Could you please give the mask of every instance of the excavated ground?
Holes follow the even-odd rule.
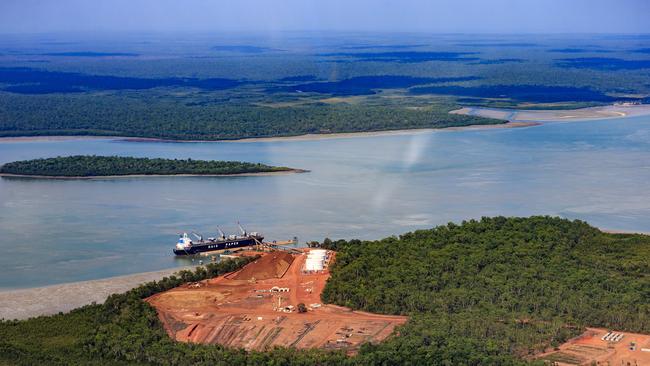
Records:
[[[187,285],[152,296],[147,301],[157,309],[160,318],[170,336],[179,341],[218,344],[233,347],[260,350],[275,346],[303,348],[320,348],[343,349],[353,354],[362,343],[382,341],[392,333],[395,327],[406,322],[406,317],[380,315],[356,311],[333,305],[320,305],[320,295],[329,276],[327,269],[318,273],[306,273],[302,271],[306,256],[273,251],[237,272],[199,283]],[[306,313],[298,313],[297,307],[300,302],[309,307]],[[270,292],[273,287],[288,289],[288,292]],[[285,312],[288,305],[293,306],[293,311]]]
[[[608,332],[606,329],[592,328],[588,328],[583,334],[563,344],[556,350],[537,356],[536,358],[554,362],[559,366],[574,365],[629,365],[633,366],[650,365],[650,335],[639,334],[624,332],[614,332],[624,334],[623,338],[616,342],[609,342],[602,339]]]
[[[232,278],[236,280],[262,280],[278,278],[282,278],[290,266],[294,259],[294,257],[289,253],[277,251],[278,252],[272,252],[255,261],[252,265],[247,266],[241,270],[233,274]]]

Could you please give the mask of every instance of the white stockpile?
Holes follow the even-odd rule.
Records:
[[[324,249],[313,249],[309,251],[305,264],[305,271],[321,271],[324,267],[324,263],[326,259],[327,251]]]

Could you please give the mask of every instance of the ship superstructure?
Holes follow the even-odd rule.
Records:
[[[226,235],[218,227],[219,237],[211,237],[204,239],[202,235],[193,232],[191,233],[197,240],[193,240],[187,232],[182,234],[173,250],[174,254],[179,255],[191,255],[203,252],[237,248],[256,245],[261,243],[264,237],[259,232],[247,232],[239,223],[238,226],[242,235]]]

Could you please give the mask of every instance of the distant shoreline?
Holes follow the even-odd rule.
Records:
[[[506,122],[497,124],[482,124],[462,126],[455,126],[436,128],[422,128],[351,132],[312,134],[308,134],[289,136],[252,137],[248,138],[232,139],[206,140],[181,140],[157,138],[125,136],[74,135],[76,136],[58,135],[18,136],[0,137],[0,143],[24,142],[53,141],[93,140],[91,139],[133,142],[189,143],[238,143],[261,142],[300,141],[308,141],[332,139],[382,136],[405,135],[437,131],[453,131],[495,129],[515,128],[535,126],[540,124],[533,122]]]
[[[612,105],[566,110],[537,110],[515,109],[488,108],[478,107],[466,107],[449,112],[455,114],[477,116],[496,119],[506,120],[512,122],[573,122],[612,119],[650,115],[650,104],[641,104],[639,105]]]
[[[633,234],[631,235],[637,234],[642,235],[646,235],[650,236],[650,232],[642,231],[632,231],[626,230],[608,229],[598,229],[601,231],[605,233],[612,234]]]
[[[223,174],[140,174],[118,175],[94,176],[57,176],[37,175],[0,173],[0,177],[15,178],[45,179],[66,180],[94,180],[105,179],[128,178],[140,178],[171,177],[221,177],[240,176],[265,176],[280,175],[309,172],[309,170],[299,169],[291,169],[287,170],[263,172],[245,173]]]
[[[309,134],[293,136],[279,137],[269,137],[247,138],[236,140],[228,140],[227,142],[239,143],[258,142],[301,141],[310,141],[332,139],[387,136],[408,135],[438,131],[442,132],[447,131],[481,130],[517,128],[535,126],[540,124],[533,122],[507,122],[499,124],[485,124],[462,126],[455,126],[439,128],[398,129],[394,130],[359,132],[319,134]]]
[[[452,131],[481,130],[528,127],[540,125],[545,122],[571,122],[623,118],[646,115],[650,115],[650,104],[643,104],[639,105],[612,105],[566,110],[539,109],[541,110],[489,108],[479,107],[465,107],[448,112],[452,114],[470,115],[502,120],[508,122],[497,124],[482,124],[433,128],[396,129],[392,130],[350,132],[296,135],[292,136],[275,136],[232,139],[202,140],[180,140],[148,137],[80,135],[76,136],[56,135],[0,137],[0,143],[6,142],[53,141],[102,139],[108,139],[116,141],[144,142],[187,143],[237,143],[260,142],[305,141],[348,138],[407,135],[437,131]]]

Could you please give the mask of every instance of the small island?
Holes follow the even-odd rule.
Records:
[[[276,173],[298,173],[307,171],[293,168],[271,166],[259,163],[231,161],[210,161],[187,159],[140,158],[130,157],[108,156],[93,156],[79,155],[75,156],[36,159],[12,162],[0,166],[0,176],[13,177],[56,178],[95,178],[141,176],[218,176],[241,175],[256,175]]]

